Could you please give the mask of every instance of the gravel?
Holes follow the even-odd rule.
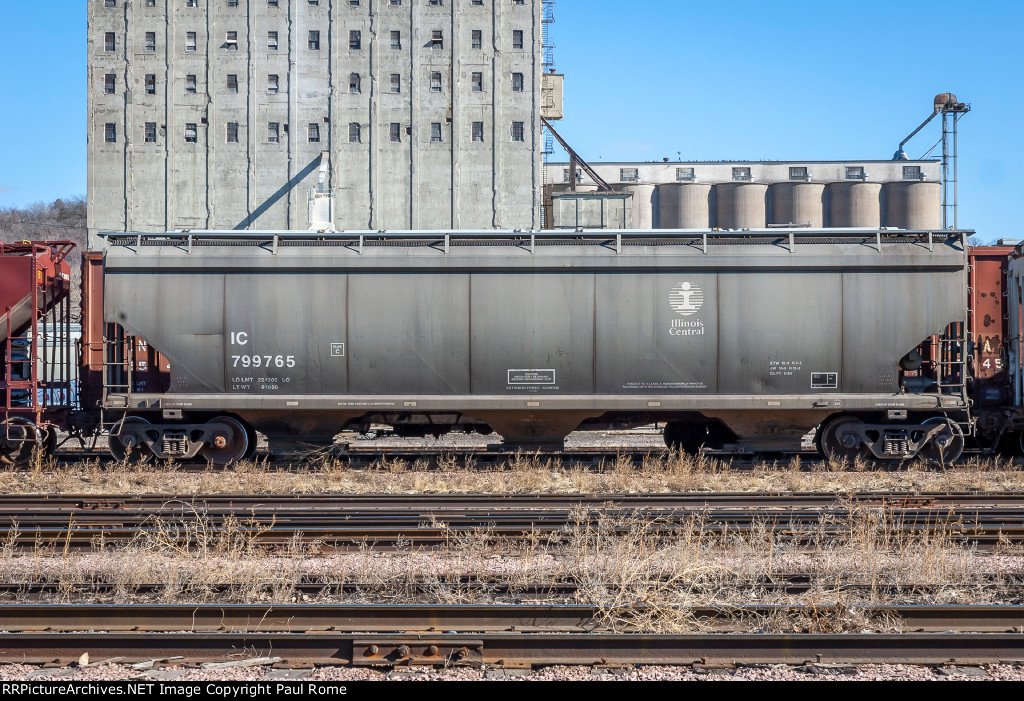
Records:
[[[362,681],[469,681],[492,680],[541,681],[660,681],[665,680],[754,681],[876,680],[1024,681],[1024,665],[1001,665],[957,667],[933,667],[913,665],[773,665],[718,669],[666,666],[604,667],[547,667],[535,670],[492,668],[463,668],[437,669],[432,668],[390,669],[347,667],[325,667],[312,670],[287,670],[260,668],[240,668],[214,671],[180,666],[171,666],[141,674],[124,665],[104,665],[86,668],[39,668],[27,665],[0,665],[0,681],[106,681],[132,678],[181,682],[210,681],[265,681],[296,680],[329,682]]]

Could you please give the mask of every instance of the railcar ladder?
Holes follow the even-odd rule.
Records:
[[[969,402],[967,402],[966,385],[968,373],[968,365],[967,342],[963,335],[964,324],[958,324],[951,325],[945,334],[938,339],[938,357],[935,363],[936,386],[940,395],[954,395],[963,398],[968,407],[965,413],[966,419],[957,422],[967,436],[973,431],[973,420],[970,415]]]
[[[133,390],[134,348],[129,349],[123,329],[118,325],[106,323],[103,341],[104,352],[103,357],[104,391],[105,395],[114,394],[130,395]],[[106,424],[105,416],[101,423]]]

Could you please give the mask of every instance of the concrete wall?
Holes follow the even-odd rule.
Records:
[[[595,171],[617,191],[636,193],[632,200],[632,228],[742,229],[792,225],[798,227],[889,227],[924,230],[941,228],[941,167],[938,161],[858,161],[792,162],[611,163],[591,164]],[[555,192],[566,188],[567,163],[550,163],[545,166],[547,179]],[[579,188],[591,187],[593,181],[584,173]]]
[[[423,0],[363,0],[355,7],[346,0],[279,0],[275,8],[265,0],[198,0],[193,8],[184,0],[133,0],[89,1],[89,234],[102,230],[160,231],[170,229],[306,229],[307,197],[317,181],[322,151],[330,154],[328,185],[336,191],[335,225],[342,229],[538,228],[541,181],[541,2],[449,0],[436,7]],[[473,122],[483,122],[483,141],[473,141]],[[523,122],[523,141],[513,140],[513,122]],[[157,125],[155,142],[146,142],[146,123]],[[513,73],[523,73],[523,91],[513,91]],[[523,49],[513,48],[513,31],[523,32]],[[105,142],[106,124],[115,125],[115,142]],[[359,124],[359,141],[350,143],[350,124]],[[350,91],[350,74],[359,74],[359,92]],[[359,48],[349,48],[351,31],[359,31]],[[196,124],[195,142],[185,139],[188,124]],[[392,123],[400,124],[400,141],[391,141]],[[443,47],[431,46],[434,31],[441,31]],[[115,75],[114,93],[105,90],[107,74]],[[228,141],[229,124],[237,124],[237,141]],[[441,124],[441,142],[433,140],[432,124]],[[114,51],[106,50],[106,33],[115,35]],[[147,75],[155,76],[155,93],[147,93]],[[310,46],[310,31],[319,32],[319,47]],[[398,93],[392,93],[391,75],[399,76]],[[399,32],[400,47],[392,49],[392,32]],[[434,73],[441,73],[440,91],[434,90]],[[276,141],[270,137],[270,123],[278,124]],[[474,31],[480,32],[480,48],[474,48]],[[320,140],[311,139],[312,124]]]
[[[862,180],[872,182],[904,181],[904,167],[919,168],[921,175],[918,179],[927,182],[941,182],[941,164],[938,160],[912,161],[845,160],[841,161],[724,161],[702,162],[613,162],[588,164],[604,179],[612,185],[623,182],[620,178],[621,170],[636,169],[639,183],[662,184],[680,182],[678,170],[693,169],[694,179],[685,181],[711,184],[736,182],[734,168],[749,168],[751,182],[838,182],[850,180]],[[563,162],[546,163],[548,182],[555,183],[567,182],[565,172],[570,164]],[[797,179],[791,178],[790,168],[806,168],[807,178]],[[862,168],[863,178],[848,178],[847,168]],[[581,171],[583,183],[591,183],[589,176]]]

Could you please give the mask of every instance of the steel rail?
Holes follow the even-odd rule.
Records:
[[[432,471],[459,469],[515,469],[517,465],[537,464],[542,469],[547,462],[559,469],[609,470],[616,464],[626,464],[638,469],[650,458],[661,459],[669,457],[669,451],[661,449],[623,447],[616,451],[558,451],[524,454],[468,450],[464,451],[413,449],[361,449],[339,454],[332,454],[327,460],[351,469],[369,469],[384,463],[402,462],[416,469]],[[314,469],[321,458],[298,457],[291,459],[281,456],[256,455],[263,470],[285,472]],[[67,469],[84,462],[106,465],[118,463],[112,456],[105,452],[66,452],[55,454],[49,458],[57,469]],[[722,461],[736,471],[748,471],[758,465],[773,464],[788,465],[790,457],[767,460],[729,455],[708,455],[712,459]],[[229,468],[222,466],[211,466],[203,461],[175,461],[175,470],[184,473],[202,473],[222,471]],[[824,464],[825,460],[812,454],[795,454],[791,457],[800,456],[801,466],[808,467]],[[27,472],[32,469],[31,463],[7,468]]]
[[[953,633],[796,635],[748,634],[648,635],[631,634],[499,633],[464,635],[418,635],[243,633],[0,633],[0,662],[30,664],[67,664],[77,661],[84,651],[96,660],[113,659],[126,663],[183,658],[186,664],[277,656],[279,667],[302,667],[316,665],[394,666],[417,665],[485,665],[519,667],[535,665],[702,665],[835,663],[839,664],[1020,664],[1024,657],[1024,635]]]
[[[732,526],[746,528],[763,525],[774,529],[823,527],[834,529],[859,516],[859,512],[842,509],[775,511],[743,510],[632,510],[606,509],[576,512],[563,510],[506,512],[489,510],[475,511],[350,512],[344,511],[297,514],[277,511],[214,511],[166,510],[157,512],[137,511],[109,514],[98,513],[22,514],[15,516],[0,516],[0,533],[49,534],[73,531],[116,531],[132,528],[142,532],[200,520],[207,526],[225,526],[276,533],[286,532],[328,535],[423,533],[468,531],[486,529],[508,535],[548,532],[579,526],[598,525],[606,517],[605,528],[630,530],[641,523],[649,526],[651,531],[667,531],[696,522],[709,528]],[[886,510],[886,514],[895,529],[941,529],[985,533],[998,530],[1010,535],[1024,529],[1024,509],[968,509],[908,510]]]
[[[307,605],[294,607],[191,606],[158,608],[99,606],[74,607],[2,606],[0,612],[6,632],[0,634],[0,662],[47,663],[75,661],[86,650],[95,659],[118,657],[130,662],[181,656],[188,662],[275,656],[285,666],[336,664],[390,666],[416,664],[443,665],[639,664],[846,663],[983,664],[1024,660],[1023,607],[890,607],[867,612],[902,616],[901,629],[946,631],[874,634],[793,634],[707,633],[676,635],[595,632],[602,611],[585,607],[320,607]],[[749,616],[784,614],[826,616],[829,612],[817,607],[808,611],[751,607]],[[707,609],[711,627],[718,609]],[[727,620],[735,620],[736,612],[730,609]]]
[[[696,522],[708,531],[728,527],[746,528],[762,526],[775,530],[821,528],[825,531],[841,530],[846,520],[856,518],[858,513],[843,509],[812,511],[706,510],[695,511],[607,509],[576,513],[563,511],[509,513],[490,510],[458,513],[451,511],[399,513],[390,512],[356,513],[339,512],[298,515],[271,511],[211,512],[173,511],[149,512],[143,511],[112,514],[23,514],[11,517],[0,517],[0,534],[18,533],[22,538],[30,533],[45,536],[69,532],[106,532],[111,536],[125,530],[141,532],[200,520],[208,526],[225,526],[229,523],[240,530],[269,533],[301,533],[308,535],[350,537],[359,535],[448,534],[486,529],[497,534],[512,536],[563,531],[569,527],[598,525],[603,517],[610,519],[602,525],[612,530],[630,531],[645,523],[651,532],[669,532]],[[982,534],[998,531],[1010,536],[1024,530],[1024,510],[916,510],[909,511],[888,511],[893,528],[899,530],[939,529]]]
[[[713,508],[625,507],[590,505],[575,509],[559,507],[522,508],[466,507],[363,509],[354,508],[314,509],[207,507],[201,504],[183,504],[177,503],[151,509],[127,509],[119,511],[67,510],[39,510],[0,514],[0,524],[29,523],[42,525],[75,523],[79,525],[111,523],[141,523],[148,519],[178,519],[200,517],[217,523],[229,520],[273,520],[276,525],[299,528],[306,524],[316,528],[342,519],[347,525],[379,525],[383,522],[396,526],[422,526],[425,520],[441,521],[446,525],[492,524],[512,527],[517,525],[569,523],[601,516],[644,519],[652,522],[690,519],[701,515],[712,522],[787,521],[793,523],[812,523],[870,513],[883,513],[907,523],[926,522],[949,523],[970,518],[972,523],[1014,522],[1024,517],[1024,507],[969,507],[907,508],[894,506],[859,509],[825,506],[814,508],[757,507]]]
[[[238,511],[251,508],[274,509],[402,508],[407,509],[468,508],[574,508],[580,506],[666,508],[795,508],[834,507],[839,505],[910,508],[1024,506],[1024,492],[861,492],[847,493],[823,492],[783,493],[719,492],[691,493],[654,493],[560,494],[538,493],[513,494],[235,494],[193,495],[158,494],[8,494],[0,495],[0,516],[21,511],[64,510],[103,511],[133,509],[153,509],[175,504],[227,508]]]
[[[152,534],[181,543],[195,539],[188,526],[196,523],[215,538],[219,532],[235,534],[264,544],[286,544],[299,537],[306,542],[316,541],[324,548],[357,548],[369,545],[431,547],[457,544],[459,538],[509,539],[544,538],[562,541],[594,531],[610,535],[636,533],[639,527],[649,536],[677,537],[681,529],[695,529],[706,536],[738,534],[766,529],[797,542],[846,536],[859,524],[871,525],[871,514],[864,519],[846,509],[797,510],[723,510],[613,509],[575,512],[555,509],[518,512],[480,509],[395,512],[388,510],[361,512],[339,510],[300,514],[277,511],[206,512],[189,508],[162,511],[27,513],[0,517],[0,537],[18,547],[50,545],[79,549],[140,539]],[[988,548],[1024,541],[1024,509],[998,508],[881,510],[889,535],[940,535],[953,541]]]
[[[0,604],[1,627],[6,633],[99,631],[110,632],[162,632],[186,630],[193,633],[238,632],[273,633],[417,633],[574,632],[578,633],[613,632],[613,623],[622,632],[630,632],[632,621],[677,613],[707,631],[730,631],[752,620],[783,617],[813,621],[827,621],[854,614],[865,620],[879,620],[901,632],[1024,633],[1024,606],[874,606],[864,605],[804,606],[768,605],[709,607],[650,608],[642,606],[614,607],[547,604],[480,605],[378,604]]]
[[[560,469],[608,470],[617,464],[627,464],[640,469],[648,459],[667,459],[672,454],[667,449],[647,446],[621,446],[610,450],[571,449],[573,450],[522,453],[494,451],[476,448],[371,448],[355,447],[346,452],[332,453],[322,458],[257,455],[262,469],[285,472],[313,469],[319,460],[327,459],[352,469],[367,469],[384,462],[403,462],[418,469],[431,471],[475,468],[483,470],[535,463],[542,468],[547,463],[555,464]],[[769,466],[788,467],[794,458],[799,458],[801,468],[805,470],[829,463],[819,453],[796,451],[766,456],[708,453],[704,457],[721,463],[728,469],[738,472],[746,472],[758,467]],[[117,462],[106,450],[100,452],[68,451],[58,452],[49,458],[58,469],[72,467],[84,461],[104,465]],[[221,471],[227,468],[210,466],[203,461],[176,461],[175,470],[186,473],[201,473]],[[946,466],[954,469],[974,458],[993,458],[997,455],[974,450],[965,450],[962,457]],[[868,463],[869,469],[888,471],[892,469],[893,463]],[[13,468],[25,472],[32,470],[31,465],[17,465]]]
[[[344,442],[312,449],[309,454],[275,454],[261,447],[252,458],[279,466],[320,459],[332,459],[342,463],[350,461],[366,464],[385,459],[400,459],[412,462],[473,460],[485,464],[497,464],[564,459],[569,461],[590,462],[640,461],[644,458],[670,458],[674,453],[662,443],[662,432],[627,432],[622,435],[634,439],[655,439],[650,446],[624,443],[616,445],[587,445],[562,448],[542,448],[519,449],[477,445],[447,446],[417,445],[379,445],[376,441],[347,437]],[[774,453],[758,454],[708,450],[699,457],[722,462],[735,462],[740,465],[763,464],[788,464],[796,457],[813,465],[829,462],[827,458],[813,449],[792,449]],[[66,443],[49,457],[58,460],[72,461],[81,460],[116,462],[115,458],[103,447],[82,449],[71,443]],[[987,453],[980,450],[965,449],[962,457],[950,464],[958,464],[979,456],[997,457],[997,453]],[[202,457],[177,461],[173,464],[180,468],[194,466],[207,467]],[[890,468],[899,462],[878,461],[879,465]],[[386,435],[382,441],[391,439]]]

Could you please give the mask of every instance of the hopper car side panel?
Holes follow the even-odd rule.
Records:
[[[112,238],[106,257],[105,318],[157,348],[171,363],[169,392],[107,392],[106,406],[113,409],[232,413],[273,437],[303,430],[330,436],[346,423],[378,415],[398,421],[429,415],[428,421],[489,424],[513,440],[557,440],[582,421],[670,419],[681,412],[704,412],[742,426],[737,437],[764,445],[787,442],[836,412],[902,410],[944,413],[966,409],[962,385],[908,392],[902,388],[899,361],[925,339],[965,320],[966,259],[961,232],[742,232],[601,232],[566,234],[473,233],[287,234],[234,235],[225,233]],[[748,421],[728,412],[769,412],[779,418]]]

